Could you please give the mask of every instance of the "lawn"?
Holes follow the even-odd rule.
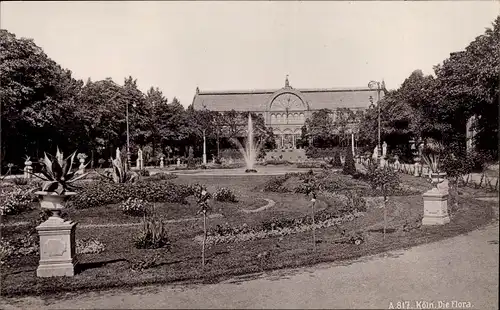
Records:
[[[236,275],[260,272],[267,270],[316,264],[322,262],[352,259],[363,256],[434,241],[473,230],[489,222],[492,217],[491,203],[478,201],[467,195],[460,197],[460,207],[452,216],[451,223],[443,226],[402,229],[404,224],[418,221],[423,211],[423,202],[420,193],[407,196],[395,196],[390,198],[388,209],[389,230],[385,240],[382,235],[383,211],[380,197],[367,197],[367,210],[353,220],[345,223],[316,230],[317,244],[314,252],[311,231],[275,237],[239,242],[210,245],[207,250],[207,266],[201,268],[201,245],[194,239],[203,233],[201,217],[196,215],[197,207],[193,197],[189,197],[186,204],[174,203],[156,203],[156,210],[169,221],[168,228],[171,247],[151,250],[136,249],[132,243],[141,225],[131,226],[97,227],[87,226],[93,224],[110,224],[139,223],[141,218],[123,214],[115,204],[80,210],[67,209],[68,217],[79,222],[76,234],[77,239],[99,239],[105,246],[105,251],[98,254],[82,254],[78,256],[80,272],[72,278],[36,278],[38,255],[32,254],[10,260],[7,266],[2,266],[2,296],[20,295],[49,294],[71,291],[93,290],[112,287],[126,287],[153,283],[194,282],[214,282]],[[210,201],[214,213],[222,216],[209,219],[208,226],[213,229],[217,225],[246,225],[259,228],[262,222],[303,217],[311,214],[310,199],[303,194],[269,192],[263,191],[263,186],[272,176],[208,176],[186,175],[170,181],[177,184],[205,183],[209,192],[215,191],[217,187],[227,187],[236,192],[237,203]],[[364,231],[366,241],[360,245],[337,243],[343,231]],[[405,186],[422,191],[429,188],[429,184],[421,179],[400,175]],[[27,226],[4,226],[1,235],[7,239],[26,234]],[[35,218],[39,212],[34,211],[7,217],[5,222],[10,224]],[[261,212],[249,213],[241,212],[242,209],[252,210],[268,204],[264,198],[276,201],[275,205]],[[322,201],[320,196],[316,207],[318,211],[335,208]],[[349,180],[360,186],[365,186],[361,180]]]

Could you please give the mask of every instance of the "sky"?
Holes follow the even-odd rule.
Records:
[[[253,2],[149,1],[21,2],[0,2],[0,27],[20,37],[32,38],[38,46],[42,47],[48,56],[64,67],[72,70],[74,77],[86,81],[89,77],[94,81],[110,77],[120,85],[128,75],[136,78],[140,89],[144,92],[151,87],[159,87],[170,101],[175,96],[186,106],[191,104],[197,86],[202,91],[215,90],[277,89],[284,86],[285,77],[289,74],[290,86],[298,88],[363,87],[371,80],[384,80],[388,89],[395,89],[416,69],[421,69],[426,74],[433,74],[433,66],[442,62],[452,52],[463,50],[476,36],[481,35],[500,13],[500,2],[496,1],[350,2],[345,1],[293,2]]]

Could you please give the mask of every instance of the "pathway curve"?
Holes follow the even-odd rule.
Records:
[[[219,284],[183,286],[178,285],[152,286],[123,291],[117,290],[68,295],[58,300],[43,300],[39,297],[32,297],[8,300],[9,304],[0,302],[3,309],[60,309],[111,308],[115,309],[152,308],[337,308],[388,308],[391,302],[410,301],[410,306],[415,307],[419,301],[432,302],[437,309],[439,301],[459,301],[470,302],[473,309],[497,309],[498,301],[498,284],[499,226],[497,222],[486,227],[461,236],[415,247],[408,250],[393,251],[379,255],[367,257],[351,262],[324,264],[312,267],[273,272],[263,275],[233,279]]]
[[[249,210],[245,209],[241,209],[241,211],[248,214],[249,213],[253,213],[260,212],[267,209],[272,207],[275,205],[275,201],[265,198],[261,198],[267,201],[267,204],[257,209]]]

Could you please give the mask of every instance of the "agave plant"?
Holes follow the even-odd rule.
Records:
[[[117,147],[116,155],[115,159],[111,158],[110,160],[112,164],[112,180],[116,183],[123,183],[132,182],[137,179],[137,173],[129,171],[127,165],[127,161],[126,157],[122,156],[120,151]]]
[[[45,154],[42,164],[42,170],[41,172],[44,177],[39,177],[44,181],[42,184],[42,191],[54,192],[60,195],[64,194],[68,190],[76,188],[70,184],[85,177],[87,174],[75,176],[75,171],[71,172],[76,151],[66,158],[64,159],[62,151],[61,153],[57,147],[56,157]],[[52,157],[52,160],[48,157]]]
[[[444,146],[440,143],[433,140],[432,140],[427,143],[426,147],[422,150],[422,158],[427,165],[428,165],[432,172],[433,173],[438,173],[439,171],[440,165],[440,161],[441,157],[444,153]]]

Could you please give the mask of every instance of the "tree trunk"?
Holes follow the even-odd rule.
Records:
[[[386,238],[387,220],[387,195],[384,189],[384,215],[383,213],[384,219],[383,236],[384,241]]]
[[[220,139],[218,135],[217,137],[217,142],[216,140],[217,146],[217,157],[220,158],[220,142],[219,138]]]
[[[316,245],[315,228],[315,201],[313,201],[312,206],[312,217],[313,233],[313,250],[316,251]]]
[[[205,266],[205,245],[207,236],[206,229],[206,214],[204,211],[203,216],[203,225],[204,233],[202,245],[202,266]]]

